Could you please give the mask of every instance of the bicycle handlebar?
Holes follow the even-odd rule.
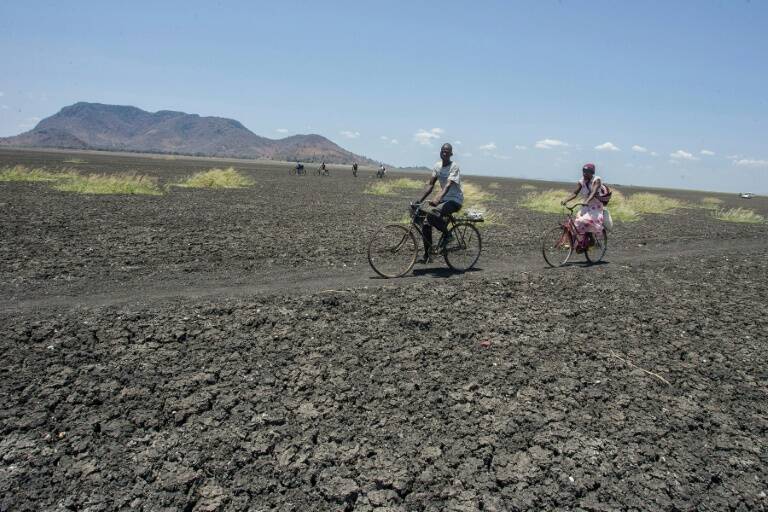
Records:
[[[566,203],[562,206],[566,209],[567,209],[572,213],[577,207],[584,206],[588,206],[587,204],[583,203],[577,203],[569,207]]]

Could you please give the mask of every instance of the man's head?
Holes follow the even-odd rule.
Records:
[[[443,161],[446,162],[450,161],[450,159],[453,153],[452,152],[452,146],[450,143],[446,143],[442,145],[440,152],[440,156]]]
[[[582,171],[584,179],[585,178],[591,179],[595,174],[596,169],[594,164],[590,163],[588,163],[583,166]]]

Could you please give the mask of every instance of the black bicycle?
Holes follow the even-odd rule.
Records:
[[[290,168],[289,171],[289,175],[306,175],[306,170],[303,164],[298,164],[295,166]]]
[[[410,225],[392,224],[384,226],[375,233],[368,244],[368,261],[375,272],[385,278],[394,278],[403,276],[411,270],[425,243],[421,225],[428,212],[425,208],[425,203],[410,203]],[[480,256],[482,248],[482,241],[480,233],[475,224],[484,221],[481,213],[471,212],[459,217],[447,216],[448,229],[431,248],[431,255],[442,255],[447,265],[455,271],[464,272],[474,267]]]

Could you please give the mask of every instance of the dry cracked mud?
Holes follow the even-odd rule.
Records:
[[[767,227],[720,224],[701,210],[686,210],[616,229],[606,264],[546,270],[536,252],[535,234],[557,218],[516,208],[520,182],[478,177],[479,184],[500,183],[493,206],[505,223],[484,229],[487,243],[479,272],[451,275],[438,264],[395,282],[372,278],[360,241],[386,217],[399,215],[405,197],[383,198],[361,194],[367,175],[356,182],[349,176],[290,178],[277,165],[241,164],[257,181],[257,189],[225,192],[174,190],[162,198],[69,196],[36,184],[0,184],[3,221],[0,401],[0,510],[755,510],[765,510],[768,490],[768,348]],[[209,162],[88,155],[102,169],[151,171],[166,180]],[[35,160],[54,166],[59,153],[3,152],[1,163]]]

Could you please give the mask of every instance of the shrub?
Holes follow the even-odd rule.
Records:
[[[425,183],[409,178],[399,178],[392,180],[380,180],[373,183],[365,189],[365,193],[375,195],[389,196],[398,194],[408,190],[417,190],[425,187]]]
[[[239,173],[233,167],[225,169],[220,169],[216,168],[195,174],[183,181],[176,184],[176,186],[192,188],[212,188],[216,189],[223,188],[242,188],[252,186],[254,183],[252,179]]]
[[[685,203],[679,200],[651,193],[637,193],[627,197],[630,208],[638,214],[660,214],[667,213],[671,211],[685,206]]]
[[[734,208],[727,210],[721,209],[713,211],[712,216],[717,219],[728,222],[747,223],[761,223],[765,222],[765,218],[762,215],[758,214],[752,210],[743,208]]]
[[[706,197],[701,200],[700,204],[696,206],[700,208],[709,209],[715,210],[720,208],[720,206],[723,202],[722,200],[714,197]]]
[[[13,167],[7,167],[0,169],[0,181],[15,182],[31,182],[54,181],[67,175],[60,173],[53,173],[43,169],[31,169],[21,165],[17,165]]]
[[[651,193],[639,193],[627,196],[614,188],[608,208],[614,221],[623,222],[634,222],[639,220],[643,214],[650,214],[666,213],[685,205],[681,201]],[[556,190],[549,190],[541,193],[530,193],[523,202],[523,206],[534,210],[555,213],[561,212],[560,201],[569,195],[568,191]]]
[[[65,178],[52,187],[57,190],[85,194],[117,194],[140,195],[163,195],[162,190],[158,187],[156,179],[141,175],[82,175],[75,173],[68,173]]]
[[[547,213],[562,213],[562,207],[560,202],[570,195],[568,191],[560,189],[550,189],[539,192],[530,192],[519,202],[520,206],[532,210]]]

